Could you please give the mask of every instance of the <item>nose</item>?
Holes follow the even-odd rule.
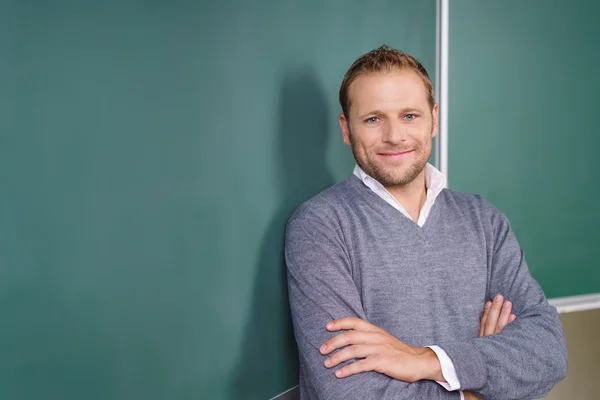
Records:
[[[389,121],[384,128],[383,137],[383,141],[386,143],[395,144],[399,144],[406,140],[408,136],[407,135],[407,127],[399,122],[393,121]]]

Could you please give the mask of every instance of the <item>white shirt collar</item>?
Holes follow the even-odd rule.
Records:
[[[425,169],[425,176],[427,192],[427,199],[420,213],[419,218],[418,225],[423,226],[436,199],[441,192],[446,186],[446,177],[436,168],[427,162]],[[408,214],[396,199],[385,188],[382,184],[370,176],[365,172],[356,164],[353,173],[356,176],[370,189],[395,208],[403,213],[406,217],[411,218]]]
[[[446,187],[446,177],[435,167],[429,163],[427,163],[425,169],[425,181],[426,187],[428,192],[431,191],[434,198],[438,196],[441,191]],[[373,183],[384,188],[383,185],[363,171],[358,164],[356,164],[353,173],[355,175],[363,181],[363,183],[367,184],[367,182]]]

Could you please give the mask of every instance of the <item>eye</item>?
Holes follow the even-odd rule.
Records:
[[[414,114],[407,114],[403,117],[407,120],[411,121],[415,119],[416,119],[417,116]]]
[[[378,122],[379,120],[379,118],[377,117],[370,117],[365,120],[365,122],[373,124],[374,123]]]

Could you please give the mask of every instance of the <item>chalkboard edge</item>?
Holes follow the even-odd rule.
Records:
[[[557,308],[558,313],[562,314],[566,313],[590,310],[596,309],[600,309],[600,293],[571,296],[549,299],[549,303],[553,306]]]
[[[299,400],[300,396],[299,395],[299,386],[297,385],[276,396],[269,400]]]

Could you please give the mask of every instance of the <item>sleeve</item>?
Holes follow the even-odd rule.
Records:
[[[332,320],[347,317],[355,316],[366,320],[359,293],[352,277],[349,257],[343,239],[340,234],[319,220],[302,218],[295,218],[288,222],[286,233],[285,255],[288,273],[288,285],[292,317],[295,335],[299,350],[301,373],[311,392],[318,398],[335,400],[362,399],[451,399],[458,400],[460,396],[459,392],[449,392],[435,382],[425,380],[413,383],[406,383],[376,372],[367,372],[340,379],[334,376],[335,369],[327,369],[323,364],[326,357],[318,351],[323,342],[339,333],[326,331],[325,325]],[[351,360],[341,365],[349,364]]]
[[[460,383],[457,376],[455,368],[451,360],[445,351],[438,346],[435,345],[431,346],[426,346],[433,350],[437,356],[441,366],[442,375],[447,382],[435,381],[447,390],[452,391],[460,389]]]
[[[561,323],[556,309],[548,303],[541,288],[531,275],[521,249],[506,217],[490,205],[492,226],[491,243],[488,247],[488,283],[487,298],[491,299],[498,294],[502,294],[513,303],[513,313],[518,317],[515,321],[505,327],[499,334],[476,338],[466,342],[437,343],[450,357],[456,369],[462,390],[469,390],[489,400],[500,399],[519,399],[544,397],[554,385],[565,377],[567,366],[567,348]]]

